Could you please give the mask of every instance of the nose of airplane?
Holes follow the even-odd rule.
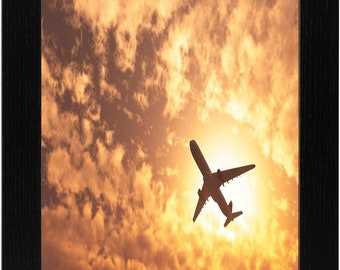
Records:
[[[192,149],[196,146],[194,145],[197,145],[195,141],[196,140],[190,140],[190,149]]]

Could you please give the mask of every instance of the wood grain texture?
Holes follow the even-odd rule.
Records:
[[[41,114],[40,105],[41,101],[40,70],[40,1],[4,1],[2,5],[2,117],[2,269],[40,269],[41,238],[40,233],[40,139],[41,129],[40,120]]]
[[[300,264],[300,269],[338,269],[338,140],[338,3],[334,1],[301,1],[300,34],[300,194],[300,240],[299,244]]]

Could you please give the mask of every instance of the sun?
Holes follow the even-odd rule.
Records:
[[[256,180],[252,171],[250,171],[237,177],[221,186],[220,189],[228,204],[231,200],[233,203],[233,211],[243,211],[243,215],[242,215],[233,221],[239,224],[244,228],[251,230],[251,226],[253,219],[257,214],[258,209],[257,204],[259,200],[256,190]],[[216,172],[219,169],[224,170],[246,165],[248,164],[241,164],[239,160],[227,155],[221,148],[219,148],[207,153],[207,161],[212,172]],[[205,226],[208,230],[212,225],[219,234],[227,235],[223,226],[226,218],[212,198],[210,197],[202,212],[207,212],[203,215],[205,219]],[[232,233],[228,233],[228,237],[231,241],[235,238]],[[233,222],[227,228],[232,232],[233,230]]]
[[[261,200],[261,196],[259,190],[261,185],[258,184],[257,178],[256,167],[255,170],[251,170],[219,187],[227,203],[233,201],[233,212],[242,210],[243,214],[229,224],[227,228],[223,226],[226,220],[225,216],[220,209],[217,203],[210,197],[203,208],[197,220],[202,226],[207,233],[211,233],[225,238],[231,241],[235,240],[241,232],[246,232],[250,235],[253,232]],[[225,170],[256,163],[256,159],[254,153],[251,142],[243,138],[246,131],[242,130],[237,130],[240,134],[237,139],[234,137],[236,132],[222,130],[220,126],[215,126],[215,132],[209,136],[203,136],[197,139],[200,149],[212,173],[216,172],[218,169]],[[197,187],[201,188],[203,181],[202,176],[197,168],[190,173],[194,176],[196,187],[198,178],[202,181]],[[197,199],[195,198],[195,205],[192,207],[196,207]]]

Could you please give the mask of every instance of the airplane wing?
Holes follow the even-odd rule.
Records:
[[[199,198],[195,211],[193,218],[194,223],[196,219],[206,202],[206,201],[210,195],[207,191],[205,184],[204,183],[201,191],[199,188],[198,192]]]
[[[226,170],[222,171],[218,170],[217,172],[211,174],[216,178],[220,181],[221,185],[227,182],[227,183],[234,178],[254,168],[256,166],[253,164],[249,165]]]

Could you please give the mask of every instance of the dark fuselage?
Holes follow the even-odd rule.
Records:
[[[194,140],[190,140],[190,149],[194,159],[201,172],[202,173],[204,182],[206,183],[209,190],[204,190],[204,188],[203,187],[202,192],[208,192],[216,203],[218,204],[221,210],[225,216],[229,216],[227,203],[219,187],[214,188],[214,181],[210,174],[212,174],[210,169],[200,149],[197,144]]]

